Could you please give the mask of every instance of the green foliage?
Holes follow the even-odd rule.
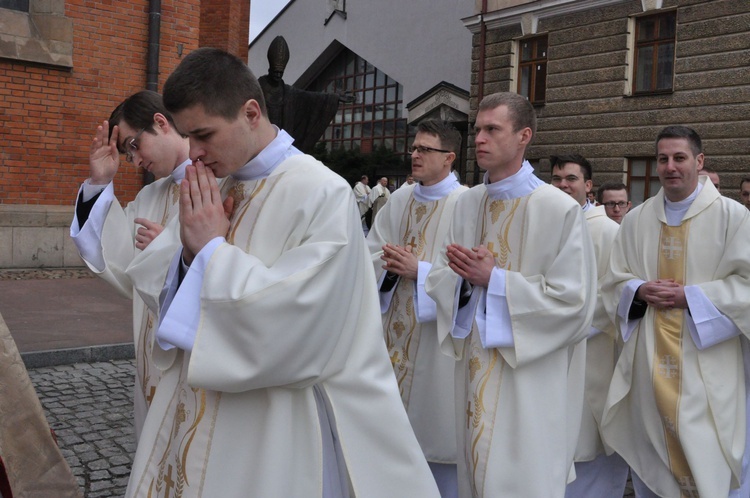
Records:
[[[340,175],[352,185],[358,181],[363,174],[370,177],[371,182],[378,176],[388,176],[383,174],[378,175],[377,172],[396,171],[409,172],[411,168],[409,159],[382,146],[378,147],[369,154],[361,152],[358,146],[349,151],[339,147],[331,151],[327,150],[324,143],[318,142],[310,154],[322,162],[332,170]]]

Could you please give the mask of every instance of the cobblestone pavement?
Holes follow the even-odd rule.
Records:
[[[125,493],[136,444],[134,434],[132,397],[135,369],[134,360],[114,360],[116,361],[68,365],[30,369],[29,375],[47,415],[48,420],[57,437],[60,448],[84,492],[86,498],[122,497]]]

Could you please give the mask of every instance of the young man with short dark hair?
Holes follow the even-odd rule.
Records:
[[[129,268],[140,293],[160,309],[161,318],[154,347],[163,359],[164,375],[158,387],[135,456],[126,497],[144,497],[179,482],[183,497],[348,497],[399,496],[438,497],[438,491],[406,416],[383,340],[376,285],[351,189],[342,178],[292,145],[294,138],[269,122],[259,84],[246,65],[236,57],[217,49],[201,48],[186,56],[164,85],[164,101],[181,133],[189,137],[191,160],[180,194],[180,249],[163,245],[158,237]],[[216,178],[227,178],[220,188]],[[162,266],[169,265],[165,281]]]
[[[628,197],[628,190],[626,185],[621,182],[605,182],[599,188],[597,192],[597,200],[599,204],[604,206],[607,216],[619,224],[621,224],[623,218],[630,209],[632,204]]]
[[[486,171],[483,183],[462,194],[456,203],[446,241],[447,247],[428,276],[427,292],[437,303],[437,331],[442,350],[458,359],[455,381],[459,463],[459,492],[461,496],[492,497],[509,496],[563,498],[580,430],[584,388],[585,342],[591,323],[596,297],[596,262],[581,206],[559,190],[539,180],[524,155],[536,129],[535,111],[527,99],[515,93],[499,93],[486,96],[480,103],[475,124],[475,152],[478,165]]]
[[[134,426],[137,440],[161,374],[160,370],[154,364],[151,353],[157,319],[133,290],[133,285],[125,271],[136,255],[161,233],[165,225],[171,221],[177,222],[179,186],[189,162],[189,141],[180,135],[159,94],[149,91],[141,91],[130,96],[114,109],[109,119],[97,127],[90,149],[90,176],[81,187],[77,199],[75,217],[71,226],[71,237],[88,268],[111,284],[126,297],[133,299],[133,328],[136,363],[136,374],[134,396]],[[121,153],[131,163],[154,175],[156,181],[144,187],[133,200],[123,209],[114,194],[114,180],[119,169]]]

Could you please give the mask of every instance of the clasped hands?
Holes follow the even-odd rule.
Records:
[[[226,237],[230,224],[229,220],[234,208],[234,200],[231,196],[222,202],[219,186],[213,171],[198,160],[192,165],[187,166],[185,178],[180,184],[180,235],[183,246],[182,258],[186,265],[190,265],[198,252],[209,242],[216,237]]]
[[[450,268],[462,278],[475,286],[488,288],[492,270],[496,267],[495,256],[483,245],[476,247],[470,249],[456,244],[451,244],[447,246],[446,253]]]
[[[646,282],[640,286],[636,292],[636,298],[641,300],[658,309],[667,309],[676,308],[687,309],[688,307],[683,285],[677,282],[673,279],[659,279]]]
[[[402,246],[391,244],[387,244],[382,247],[383,251],[381,258],[385,263],[382,268],[389,272],[397,274],[402,277],[417,280],[418,270],[418,259],[410,245]]]

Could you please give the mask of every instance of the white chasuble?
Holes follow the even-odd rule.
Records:
[[[581,429],[575,458],[576,462],[589,461],[605,453],[599,428],[609,386],[619,350],[618,341],[614,325],[606,311],[600,295],[600,287],[609,266],[609,261],[612,245],[620,226],[607,216],[603,206],[596,206],[588,209],[585,213],[588,228],[592,239],[597,265],[597,301],[592,326],[591,336],[587,339],[586,354],[585,404],[583,413]]]
[[[687,287],[696,286],[724,316],[728,317],[742,334],[702,349],[698,348],[688,328],[691,317],[685,309],[658,311],[649,306],[624,344],[615,369],[603,415],[602,432],[605,445],[618,452],[652,491],[666,497],[692,496],[726,498],[731,488],[738,487],[745,448],[746,412],[745,380],[741,342],[750,334],[750,316],[746,308],[750,293],[750,262],[746,255],[750,243],[750,216],[747,209],[730,199],[720,196],[711,183],[706,181],[679,226],[667,226],[663,190],[626,216],[613,246],[610,269],[601,290],[608,312],[622,325],[617,310],[621,294],[631,280],[650,281],[659,278],[671,278]]]
[[[240,181],[229,178],[222,186],[222,194],[236,199],[227,237],[213,252],[202,276],[198,321],[191,353],[175,348],[165,352],[155,343],[165,371],[154,398],[134,460],[127,497],[150,498],[279,497],[323,497],[324,466],[331,465],[324,446],[327,430],[340,447],[344,474],[356,498],[402,496],[437,497],[438,492],[405,413],[384,344],[375,282],[351,188],[338,176],[310,157],[301,155],[286,159],[268,176],[256,180]],[[155,303],[164,283],[148,278],[154,261],[172,258],[175,252],[158,244],[158,237],[129,268],[147,302]],[[181,493],[176,495],[178,465],[183,471]],[[322,425],[318,409],[330,420],[330,426]],[[157,494],[149,494],[159,481],[165,483]],[[176,483],[167,494],[167,480]],[[316,392],[324,405],[316,403]]]
[[[137,440],[161,375],[152,358],[152,348],[157,320],[155,313],[148,308],[138,294],[133,292],[133,284],[125,272],[130,263],[141,251],[135,247],[136,230],[141,226],[134,222],[135,218],[145,218],[164,227],[172,220],[178,225],[179,199],[179,183],[170,175],[144,187],[133,200],[123,209],[113,196],[99,233],[96,233],[97,215],[94,207],[87,223],[72,239],[81,250],[83,260],[92,271],[115,287],[121,294],[133,300],[133,337],[135,350],[136,368],[134,399],[134,418]],[[97,268],[91,257],[87,259],[87,245],[104,262],[104,268]],[[171,237],[172,247],[176,248],[179,241],[178,231],[165,231],[164,239]],[[77,219],[72,223],[77,227]],[[105,188],[104,197],[108,193]]]
[[[383,326],[386,344],[403,402],[415,433],[428,462],[456,464],[456,457],[454,379],[455,361],[440,352],[435,319],[419,322],[416,298],[418,281],[400,277],[387,310],[383,313]],[[433,263],[444,249],[444,244],[455,203],[461,193],[468,190],[455,182],[442,198],[431,200],[413,195],[415,187],[400,189],[395,192],[376,219],[367,238],[377,278],[383,274],[382,246],[388,243],[404,246],[412,246],[419,261]]]
[[[594,309],[596,290],[596,270],[592,246],[580,205],[553,186],[540,185],[527,194],[495,198],[488,195],[488,186],[480,185],[463,194],[457,202],[447,242],[470,248],[482,244],[494,254],[497,267],[505,270],[505,289],[509,321],[502,326],[511,328],[514,345],[508,347],[484,348],[474,319],[467,339],[451,337],[458,308],[459,277],[448,267],[444,252],[428,277],[427,291],[438,304],[438,334],[445,352],[457,358],[456,382],[459,447],[459,489],[461,497],[563,497],[571,472],[583,405],[585,345]],[[477,300],[475,316],[496,305],[493,296]],[[496,325],[488,320],[487,330]]]
[[[408,412],[414,377],[414,369],[421,337],[414,300],[414,282],[403,278],[397,284],[390,308],[383,317],[383,321],[386,343],[404,404]],[[445,203],[440,201],[421,203],[412,198],[408,203],[407,208],[403,213],[402,230],[403,238],[395,243],[402,246],[411,245],[418,260],[431,261],[435,249],[439,250],[441,246],[435,247],[435,235]],[[427,240],[431,241],[428,247]]]

